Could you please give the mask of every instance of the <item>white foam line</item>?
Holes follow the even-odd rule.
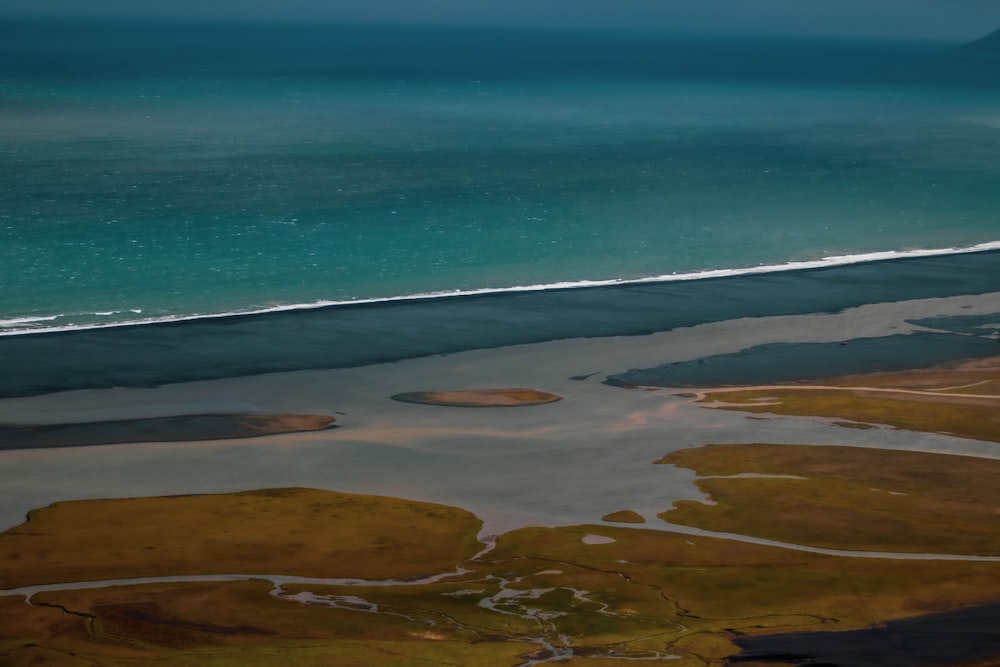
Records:
[[[146,318],[112,323],[31,328],[0,331],[0,336],[10,336],[147,325],[152,324],[226,318],[237,316],[320,309],[329,307],[398,302],[520,292],[537,292],[569,289],[686,281],[813,269],[907,258],[957,255],[1000,250],[1000,240],[967,247],[875,252],[852,255],[837,255],[814,260],[795,261],[777,265],[765,265],[735,269],[719,269],[627,279],[622,278],[572,281],[544,284],[463,290],[439,291],[398,296],[291,304],[262,308],[215,313]],[[60,315],[42,318],[24,318],[24,322],[57,319]],[[18,320],[0,320],[0,327],[4,322],[19,324]]]
[[[58,319],[61,316],[55,315],[51,316],[46,316],[24,317],[2,320],[0,320],[0,326],[8,326],[44,321],[50,321]]]

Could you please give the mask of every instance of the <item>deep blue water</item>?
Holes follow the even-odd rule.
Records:
[[[776,265],[835,256],[973,246],[1000,240],[1000,91],[996,56],[961,51],[953,44],[723,40],[718,38],[325,26],[257,26],[7,21],[0,34],[0,332],[38,331],[434,293],[642,278]]]

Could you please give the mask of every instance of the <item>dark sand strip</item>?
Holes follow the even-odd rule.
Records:
[[[912,334],[859,339],[833,343],[776,343],[754,346],[737,352],[666,364],[644,369],[633,369],[610,376],[605,382],[613,386],[710,387],[746,385],[775,384],[859,374],[920,369],[959,360],[988,358],[1000,354],[1000,345],[995,339],[957,334],[917,332]]]
[[[288,433],[322,430],[335,427],[333,417],[321,415],[275,414],[223,414],[219,415],[186,415],[129,420],[47,425],[0,425],[0,450],[55,448],[130,443],[175,442],[245,438]]]
[[[572,338],[637,335],[741,318],[833,312],[866,304],[1000,292],[1000,250],[965,254],[891,260],[825,268],[696,280],[350,305],[311,310],[58,333],[0,337],[0,397],[24,396],[71,389],[113,387],[142,387],[291,370],[350,367],[463,351]]]

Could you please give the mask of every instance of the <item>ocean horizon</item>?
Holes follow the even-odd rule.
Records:
[[[34,334],[363,303],[719,277],[997,248],[1000,200],[1000,122],[994,56],[963,51],[951,43],[806,40],[356,26],[235,25],[105,21],[9,20],[0,25],[0,163],[5,171],[0,208],[0,335]]]
[[[627,660],[697,666],[776,661],[849,666],[1000,664],[1000,539],[1000,124],[999,53],[950,42],[667,33],[712,20],[733,31],[773,21],[775,30],[949,33],[984,9],[915,2],[903,24],[880,23],[899,8],[859,3],[624,2],[520,3],[264,0],[227,5],[232,21],[0,18],[0,562],[0,663],[415,665],[540,665]],[[235,22],[251,15],[373,15],[383,9],[397,19],[551,21],[651,24],[644,30],[477,28]],[[208,15],[221,3],[34,0],[21,10]]]

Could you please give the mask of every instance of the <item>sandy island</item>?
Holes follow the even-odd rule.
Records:
[[[516,407],[540,405],[559,401],[563,397],[550,393],[528,388],[500,388],[498,389],[476,389],[441,391],[428,391],[401,393],[391,396],[394,400],[410,403],[456,407]]]

